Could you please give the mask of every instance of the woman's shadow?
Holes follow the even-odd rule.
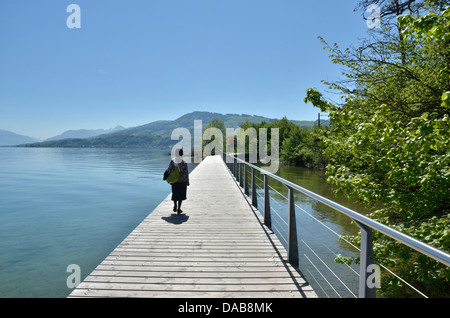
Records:
[[[163,220],[169,223],[176,224],[181,224],[189,220],[189,216],[184,214],[179,214],[173,213],[168,217],[161,217]]]

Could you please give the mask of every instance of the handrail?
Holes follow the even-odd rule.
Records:
[[[232,155],[224,153],[222,157],[224,162],[233,164],[242,163],[263,174],[265,180],[270,177],[280,182],[288,188],[290,201],[293,200],[292,189],[304,194],[322,203],[347,216],[354,220],[361,229],[362,237],[361,244],[367,244],[361,250],[365,258],[371,258],[373,252],[371,240],[371,231],[372,229],[384,234],[405,245],[447,266],[450,266],[450,255],[445,252],[394,229],[387,226],[324,197],[269,172],[246,161],[239,158],[234,154]],[[242,184],[242,179],[239,172],[240,168],[232,167],[234,173]],[[244,182],[247,183],[246,170],[245,171],[245,178]],[[268,192],[264,195],[268,198]],[[292,201],[288,204],[292,207]],[[360,288],[362,288],[361,281],[360,282]],[[266,214],[264,218],[266,221]],[[363,233],[365,237],[363,239]],[[266,189],[266,181],[265,186]]]

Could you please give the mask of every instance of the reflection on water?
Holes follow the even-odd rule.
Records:
[[[326,180],[326,176],[324,171],[292,166],[280,165],[277,175],[298,185],[324,197],[362,214],[367,214],[371,211],[363,205],[348,199],[342,196],[336,196],[334,192],[335,188],[330,185]],[[302,207],[312,206],[312,211],[316,212],[315,217],[323,221],[327,221],[340,226],[340,234],[356,234],[358,231],[357,225],[351,224],[351,220],[346,216],[340,213],[335,212],[335,210],[302,194],[296,193],[296,203],[300,202]],[[286,187],[275,181],[270,183],[277,190],[287,194]]]

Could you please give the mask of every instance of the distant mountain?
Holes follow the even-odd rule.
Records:
[[[26,136],[17,134],[13,132],[4,130],[0,130],[0,146],[13,146],[26,143],[33,143],[38,141],[39,140]]]
[[[101,135],[116,132],[125,129],[124,127],[120,126],[116,126],[115,128],[109,129],[108,130],[102,129],[90,129],[70,130],[66,131],[59,135],[47,139],[44,141],[52,141],[64,139],[73,139],[77,138],[81,139],[93,137]]]
[[[34,147],[106,147],[111,148],[115,147],[119,148],[142,147],[160,147],[174,145],[176,141],[171,140],[172,131],[177,128],[187,128],[192,134],[194,129],[194,120],[202,120],[203,129],[212,119],[216,117],[222,120],[227,128],[237,128],[247,119],[252,123],[259,123],[263,121],[270,122],[279,120],[260,116],[243,114],[224,114],[200,111],[196,111],[184,115],[174,120],[160,120],[143,125],[105,134],[87,138],[70,138],[55,140],[49,140],[39,143],[28,144],[25,146]],[[314,121],[292,121],[304,127],[310,128],[314,123]]]
[[[278,119],[273,119],[260,116],[243,114],[224,114],[202,111],[196,111],[184,115],[175,120],[162,120],[139,126],[126,129],[115,133],[109,134],[111,136],[125,135],[146,136],[155,136],[170,137],[173,130],[177,128],[187,128],[192,134],[194,127],[194,120],[201,120],[204,128],[212,119],[217,118],[222,120],[227,128],[238,128],[247,118],[250,123],[259,123],[263,121],[270,122],[276,121]]]

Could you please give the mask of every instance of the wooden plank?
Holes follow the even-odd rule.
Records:
[[[188,267],[184,266],[161,266],[159,267],[155,265],[147,266],[123,266],[112,264],[114,265],[104,265],[102,264],[98,265],[96,269],[100,270],[123,271],[125,270],[130,271],[149,271],[156,270],[154,271],[173,272],[208,272],[212,273],[231,272],[265,272],[263,271],[283,272],[287,276],[286,268],[279,266],[261,266],[257,267],[245,266],[231,266],[229,267],[221,266],[219,262],[216,266],[202,267],[203,268],[192,266]],[[92,273],[95,274],[95,271]]]
[[[158,284],[170,282],[174,284],[184,284],[215,285],[219,284],[236,285],[249,283],[252,284],[266,285],[293,284],[293,281],[287,277],[280,278],[280,277],[221,277],[165,277],[160,276],[158,277],[147,277],[125,276],[94,275],[93,275],[90,275],[84,282],[100,282],[125,283],[148,284]],[[303,279],[300,283],[304,284],[306,283]]]
[[[244,262],[248,261],[257,262],[268,262],[266,261],[275,262],[280,260],[273,258],[262,257],[258,258],[254,257],[250,258],[249,257],[237,258],[232,258],[232,259],[224,257],[190,257],[188,258],[183,258],[182,261],[200,261],[205,262],[205,261],[226,263],[227,262]],[[109,255],[103,262],[114,261],[147,261],[149,262],[157,260],[164,260],[171,261],[175,259],[169,256],[159,257],[138,256],[132,255],[131,256],[123,255],[119,256],[121,257]],[[177,261],[181,261],[178,257]]]
[[[156,259],[149,261],[105,261],[100,264],[105,265],[128,266],[137,266],[141,267],[148,266],[178,266],[207,267],[217,266],[228,267],[238,267],[242,266],[253,267],[253,266],[266,267],[275,265],[277,263],[269,261],[258,259],[255,261],[250,260],[240,261],[226,261],[215,258],[210,260],[209,258],[205,260],[179,260],[175,259],[169,260],[162,260]]]
[[[267,292],[261,291],[235,292],[237,291],[230,292],[222,291],[218,292],[212,291],[205,292],[179,291],[150,291],[128,290],[112,290],[90,289],[77,288],[71,295],[72,298],[96,297],[100,298],[111,297],[116,297],[121,298],[125,297],[142,298],[225,298],[229,299],[236,298],[249,298],[253,299],[260,298],[313,298],[318,296],[312,291],[306,290],[301,293],[288,292],[284,291],[273,291]]]
[[[157,277],[180,278],[264,278],[286,278],[286,273],[284,270],[276,271],[259,270],[255,271],[248,271],[244,272],[240,271],[225,272],[211,271],[212,272],[202,271],[198,272],[194,271],[174,271],[170,272],[163,269],[158,270],[158,268],[152,268],[148,270],[142,269],[125,270],[117,269],[117,266],[115,270],[108,268],[104,270],[97,269],[90,275],[86,279],[92,276],[129,277]],[[299,276],[294,278],[298,281],[303,282],[303,277]]]
[[[249,204],[250,200],[243,193],[219,156],[212,156],[206,158],[190,175],[191,185],[188,189],[188,200],[183,203],[184,214],[178,215],[172,212],[172,203],[169,196],[123,240],[68,297],[203,297],[227,298],[288,297],[316,297],[315,293],[299,272],[286,262],[287,252],[274,234],[263,225],[260,213]]]
[[[99,289],[110,290],[123,290],[158,291],[169,291],[200,292],[264,292],[279,291],[292,292],[300,287],[306,290],[311,290],[311,287],[307,284],[296,284],[292,282],[289,284],[249,284],[212,284],[214,285],[196,283],[192,284],[174,284],[170,282],[163,284],[157,284],[151,283],[147,284],[143,282],[135,283],[109,282],[98,282],[84,281],[82,286],[86,289],[91,290]]]

